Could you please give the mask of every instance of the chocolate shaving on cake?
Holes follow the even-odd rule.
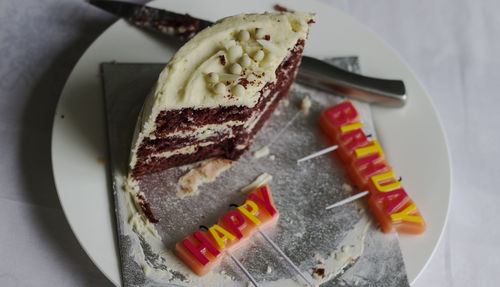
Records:
[[[225,66],[226,64],[226,60],[224,55],[220,55],[219,57],[221,65]]]
[[[275,4],[273,7],[274,10],[278,12],[294,12],[294,11],[287,8],[278,4]]]
[[[247,85],[252,83],[254,83],[247,80],[249,79],[244,78],[240,78],[238,82],[238,84],[242,85],[245,89],[247,89]]]

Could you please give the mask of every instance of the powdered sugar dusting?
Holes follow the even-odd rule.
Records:
[[[403,261],[394,235],[381,233],[373,224],[369,224],[364,237],[362,227],[372,216],[368,213],[362,212],[366,207],[352,203],[327,211],[323,207],[328,203],[335,202],[350,195],[341,185],[347,181],[343,167],[332,155],[325,155],[297,166],[295,159],[328,146],[316,126],[319,113],[324,109],[337,103],[343,99],[294,85],[288,98],[289,106],[280,105],[280,114],[272,116],[254,140],[254,147],[266,146],[278,132],[283,131],[269,146],[276,160],[265,158],[257,160],[248,152],[214,181],[199,185],[197,194],[180,199],[177,195],[177,183],[180,177],[186,174],[187,169],[181,167],[145,176],[138,186],[148,200],[155,215],[161,221],[154,226],[159,238],[153,236],[146,222],[138,215],[133,199],[120,182],[125,172],[128,150],[123,145],[123,131],[130,131],[135,119],[126,119],[141,99],[132,100],[134,96],[147,93],[151,85],[143,85],[144,91],[131,89],[124,91],[118,88],[137,80],[142,84],[141,71],[136,65],[131,65],[129,70],[108,70],[116,82],[113,90],[120,98],[119,105],[108,109],[111,151],[118,215],[118,233],[123,274],[126,285],[137,286],[155,286],[166,283],[182,286],[245,286],[248,280],[231,260],[224,260],[220,266],[204,277],[195,276],[173,253],[174,244],[203,225],[210,226],[229,210],[229,203],[241,204],[246,196],[238,191],[265,171],[273,176],[273,181],[269,183],[275,204],[280,213],[280,219],[277,225],[266,232],[300,269],[306,275],[311,277],[313,268],[323,268],[329,279],[322,286],[366,284],[385,286],[407,286]],[[235,255],[262,286],[303,286],[304,283],[270,246],[257,234],[249,241],[247,246],[235,251]],[[373,134],[369,106],[356,103],[367,132]],[[310,115],[303,115],[300,111],[300,101],[307,95],[311,100]],[[153,70],[148,77],[155,78],[157,71]],[[349,257],[335,254],[340,252],[349,253]],[[268,266],[273,269],[270,274],[265,273]],[[364,245],[364,249],[351,247]],[[132,217],[134,224],[128,224]],[[342,251],[342,246],[350,246]],[[132,73],[135,80],[129,79]]]

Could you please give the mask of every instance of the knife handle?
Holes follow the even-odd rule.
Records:
[[[400,80],[392,80],[373,78],[364,76],[341,69],[325,62],[311,57],[303,56],[302,60],[296,80],[300,83],[309,86],[329,92],[341,92],[348,96],[368,103],[377,104],[394,107],[401,107],[405,105],[407,98],[404,82]]]

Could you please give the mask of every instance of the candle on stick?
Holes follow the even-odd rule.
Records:
[[[363,131],[358,112],[350,101],[346,101],[321,112],[319,126],[333,144],[338,146],[336,153],[344,163],[349,177],[362,190],[368,190],[367,194],[354,196],[333,205],[338,206],[363,196],[368,195],[368,202],[371,210],[379,222],[383,231],[388,232],[395,231],[403,233],[418,234],[425,232],[426,225],[416,205],[411,199],[401,185],[401,182],[396,179],[391,166],[386,162],[384,153],[377,140],[369,140]]]

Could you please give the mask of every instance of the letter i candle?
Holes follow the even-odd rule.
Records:
[[[372,212],[380,223],[382,231],[386,233],[396,231],[401,233],[420,234],[425,231],[426,225],[416,205],[411,199],[395,176],[391,167],[386,161],[385,156],[377,140],[369,140],[363,131],[358,112],[349,100],[321,112],[319,123],[320,128],[337,147],[337,154],[345,165],[349,177],[360,189],[369,191],[368,203]]]

